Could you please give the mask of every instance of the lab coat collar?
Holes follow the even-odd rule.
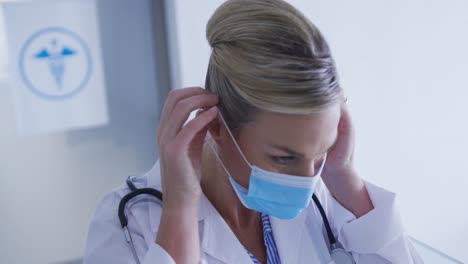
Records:
[[[245,249],[221,216],[216,212],[209,215],[204,221],[203,227],[204,227],[201,245],[202,252],[212,256],[225,263],[251,263],[251,260]],[[274,217],[270,217],[270,222],[272,226],[275,241],[280,258],[283,263],[310,263],[310,260],[317,257],[312,255],[311,258],[303,258],[299,259],[299,255],[304,256],[304,253],[313,251],[310,234],[305,225],[308,212],[304,211],[300,215],[293,219],[289,220],[282,220]]]
[[[302,248],[308,247],[310,251],[311,244],[304,245],[304,241],[303,237],[310,235],[305,225],[305,220],[307,216],[306,210],[305,210],[295,218],[290,220],[282,220],[275,217],[270,216],[270,221],[272,228],[275,241],[282,264],[283,263],[299,263],[299,253],[305,249]]]
[[[252,261],[246,250],[221,216],[217,212],[214,207],[211,209],[215,210],[215,213],[211,214],[203,220],[203,232],[201,244],[201,251],[213,257],[224,263],[251,263]]]

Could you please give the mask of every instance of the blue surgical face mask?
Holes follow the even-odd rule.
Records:
[[[272,216],[282,219],[292,219],[299,215],[309,204],[313,193],[318,182],[326,160],[326,153],[318,172],[313,176],[296,176],[268,171],[251,164],[246,158],[238,145],[221,114],[219,115],[236,147],[239,151],[242,157],[251,169],[248,190],[236,182],[224,165],[214,147],[210,138],[208,142],[216,157],[229,177],[229,180],[235,192],[244,206],[250,209]]]

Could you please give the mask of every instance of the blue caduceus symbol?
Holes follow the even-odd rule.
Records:
[[[39,53],[34,56],[38,59],[44,59],[48,60],[49,67],[50,71],[54,78],[58,89],[62,89],[62,81],[65,70],[65,65],[64,61],[67,57],[71,57],[77,53],[74,50],[65,46],[59,50],[56,39],[52,39],[51,44],[52,50],[48,50],[47,48],[42,49]]]
[[[69,98],[79,93],[89,82],[92,71],[92,62],[89,48],[83,39],[76,33],[70,30],[60,27],[53,27],[40,30],[30,36],[26,41],[21,50],[19,58],[19,70],[22,81],[29,90],[36,95],[44,99],[53,100],[59,100]]]

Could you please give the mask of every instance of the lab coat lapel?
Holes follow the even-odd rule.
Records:
[[[308,226],[310,221],[306,221],[309,217],[307,210],[305,210],[295,218],[290,220],[282,220],[274,217],[270,217],[270,221],[272,226],[275,242],[277,246],[278,252],[282,263],[290,263],[294,264],[299,263],[323,263],[321,257],[318,253],[314,244],[313,238],[312,236],[315,231],[313,227]],[[318,230],[317,238],[320,238],[320,230]]]
[[[203,252],[219,260],[224,263],[252,263],[252,261],[244,248],[230,228],[213,207],[214,213],[211,214],[204,219],[203,228],[203,234],[201,244],[201,248]]]
[[[306,214],[302,213],[295,218],[290,220],[282,220],[275,217],[270,216],[270,221],[272,226],[275,242],[277,246],[278,252],[282,263],[297,263],[299,250],[299,246],[301,246],[302,237],[305,232],[304,222],[305,224],[305,215]]]

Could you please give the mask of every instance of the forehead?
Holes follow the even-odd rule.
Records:
[[[290,114],[285,114],[269,112],[259,112],[255,117],[254,121],[243,127],[239,136],[239,140],[251,147],[255,146],[260,147],[266,147],[269,145],[281,145],[307,155],[317,155],[329,148],[335,141],[337,134],[337,128],[340,116],[340,110],[339,106],[333,106],[322,112],[308,115]]]

